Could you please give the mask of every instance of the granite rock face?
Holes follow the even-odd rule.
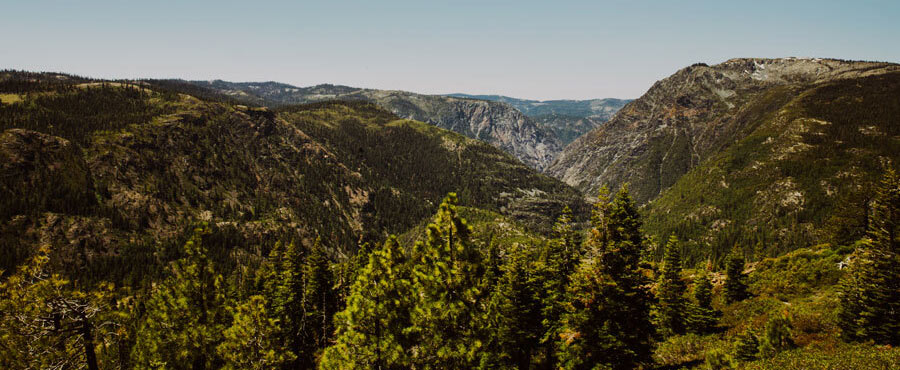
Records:
[[[852,62],[829,59],[784,58],[780,59],[733,59],[717,65],[696,64],[678,71],[671,76],[654,84],[646,94],[622,108],[611,120],[569,144],[546,171],[591,196],[604,184],[614,189],[628,182],[634,198],[641,203],[651,200],[704,160],[748,133],[766,115],[809,86],[836,80],[872,76],[900,70],[900,66],[888,63]]]
[[[269,105],[303,104],[331,100],[362,100],[374,103],[403,118],[421,121],[462,134],[468,137],[484,141],[509,153],[532,168],[543,171],[562,149],[562,144],[552,131],[544,128],[509,104],[484,100],[433,95],[425,95],[402,91],[365,89],[333,85],[320,85],[303,88],[275,82],[255,83],[237,83],[221,81],[193,81],[198,85],[214,89],[240,100]]]

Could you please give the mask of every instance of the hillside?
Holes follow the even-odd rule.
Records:
[[[0,211],[0,236],[5,246],[1,269],[8,271],[41,244],[51,244],[54,260],[68,272],[86,276],[97,274],[136,278],[159,263],[146,263],[168,255],[157,244],[173,245],[195,221],[206,220],[224,237],[217,242],[220,254],[260,253],[256,248],[276,240],[297,240],[308,246],[318,235],[336,256],[354,252],[358,241],[381,240],[386,234],[404,231],[434,212],[438,200],[449,191],[459,191],[462,203],[496,211],[539,229],[566,205],[584,211],[580,193],[560,182],[535,172],[494,147],[423,123],[400,119],[387,111],[367,103],[326,103],[288,107],[277,111],[203,100],[168,89],[156,90],[140,84],[86,80],[64,75],[52,76],[7,72],[0,74],[3,102],[0,106],[0,195],[7,200]]]
[[[760,117],[744,135],[691,170],[646,206],[648,232],[662,237],[674,233],[693,243],[688,249],[694,258],[723,256],[734,245],[741,245],[748,255],[775,256],[794,248],[823,243],[848,244],[860,237],[866,229],[872,195],[870,190],[887,168],[896,168],[900,160],[900,71],[819,83],[790,94],[788,100],[771,111],[758,113]]]
[[[501,102],[509,104],[531,118],[540,126],[555,133],[563,145],[567,145],[579,137],[607,121],[619,110],[631,100],[610,98],[604,99],[576,100],[548,100],[544,101],[521,99],[498,95],[447,94],[448,96]]]
[[[625,106],[608,122],[571,143],[546,171],[588,194],[594,193],[605,183],[614,189],[628,182],[637,202],[644,203],[655,198],[690,170],[750,134],[773,114],[808,90],[820,84],[846,79],[856,79],[900,70],[900,66],[886,63],[850,62],[836,60],[787,58],[783,59],[733,59],[714,66],[698,64],[683,69],[671,76],[654,84],[645,95]]]
[[[277,82],[239,83],[216,80],[212,81],[191,81],[195,85],[213,89],[224,95],[247,102],[272,106],[309,103],[331,100],[362,100],[371,102],[389,110],[401,118],[421,121],[462,134],[468,137],[487,142],[505,151],[535,169],[543,170],[562,149],[562,145],[553,132],[538,125],[530,118],[506,104],[481,100],[417,94],[411,92],[364,89],[333,85],[320,85],[309,87],[298,87]]]

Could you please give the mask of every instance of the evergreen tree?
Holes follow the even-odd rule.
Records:
[[[733,358],[738,361],[752,361],[757,358],[759,351],[759,341],[757,335],[748,329],[737,338],[734,345],[734,353]]]
[[[208,251],[202,242],[202,237],[210,232],[206,225],[195,229],[193,234],[183,247],[184,257],[170,264],[168,277],[154,288],[145,304],[146,310],[140,325],[133,355],[134,366],[138,368],[157,368],[161,367],[203,369],[219,367],[221,361],[216,354],[216,347],[221,341],[225,323],[223,278],[215,270],[212,262],[207,255]]]
[[[666,246],[664,259],[658,282],[657,293],[658,304],[657,311],[659,332],[664,336],[680,335],[686,333],[686,322],[687,304],[684,298],[686,286],[681,277],[681,259],[677,237],[672,235]]]
[[[771,318],[766,324],[763,337],[761,339],[759,346],[759,351],[762,356],[767,357],[771,357],[782,351],[793,348],[795,344],[792,338],[792,324],[790,319],[785,312],[784,315]]]
[[[313,367],[315,359],[321,350],[329,345],[333,335],[333,316],[336,312],[338,305],[338,292],[334,289],[335,281],[330,262],[321,241],[318,237],[303,264],[302,322],[300,326],[303,340],[303,349],[300,353],[301,363],[305,363],[305,367]]]
[[[749,297],[748,287],[745,281],[745,276],[743,272],[744,268],[744,259],[740,256],[738,251],[734,250],[729,256],[726,263],[726,280],[724,286],[724,291],[726,303],[732,303],[741,301]]]
[[[48,273],[49,246],[42,246],[31,260],[18,268],[17,272],[0,282],[0,368],[9,369],[54,368],[81,368],[94,369],[127,365],[120,362],[116,352],[119,340],[115,333],[120,327],[121,316],[109,305],[113,287],[108,284],[102,284],[89,294],[73,288],[69,281],[56,274]]]
[[[563,320],[559,358],[563,367],[572,369],[593,368],[601,366],[619,369],[630,369],[650,361],[653,327],[648,316],[652,299],[647,287],[650,283],[640,268],[642,241],[640,230],[641,223],[635,205],[624,187],[611,203],[595,205],[589,246],[595,255],[584,260],[572,278],[569,289],[569,302]],[[605,201],[602,195],[599,202]]]
[[[533,355],[538,348],[544,332],[542,322],[542,306],[538,295],[542,285],[530,262],[530,258],[522,248],[514,251],[505,267],[505,272],[495,295],[496,304],[492,305],[496,310],[497,323],[494,337],[500,350],[495,355],[497,360],[506,368],[528,369]]]
[[[688,320],[690,331],[695,333],[702,334],[710,332],[716,324],[717,317],[717,313],[712,306],[712,283],[705,270],[694,280],[693,299]]]
[[[410,348],[413,344],[403,330],[409,326],[410,300],[412,296],[410,271],[405,255],[396,238],[391,236],[381,248],[369,254],[367,265],[360,270],[348,296],[346,308],[336,315],[336,343],[326,349],[319,367],[325,369],[355,369],[360,368],[383,369],[400,369],[409,367]]]
[[[877,343],[900,345],[900,177],[892,170],[888,170],[882,180],[876,192],[866,237],[857,243],[851,266],[842,281],[841,286],[839,321],[843,337],[847,340],[872,340]]]
[[[301,329],[304,322],[302,301],[303,293],[303,284],[302,273],[303,260],[298,247],[293,241],[285,247],[281,242],[277,242],[266,261],[261,267],[259,273],[259,279],[266,305],[266,311],[269,317],[279,323],[276,329],[271,335],[277,338],[278,342],[286,345],[285,351],[291,352],[285,358],[284,368],[292,368],[296,366],[301,355],[312,356],[308,353],[304,353],[303,339]],[[310,363],[311,359],[305,362]]]
[[[477,355],[483,344],[481,331],[477,324],[485,310],[480,301],[484,295],[480,288],[483,266],[480,253],[474,246],[470,239],[471,230],[465,220],[459,216],[456,210],[457,199],[455,193],[450,193],[443,201],[433,222],[428,226],[426,242],[416,244],[417,261],[413,270],[413,280],[415,296],[409,331],[418,345],[414,348],[412,361],[416,368],[471,368],[476,365]]]
[[[553,228],[554,238],[545,244],[541,252],[538,272],[543,283],[543,290],[539,291],[542,301],[542,327],[546,329],[541,339],[544,352],[544,365],[548,368],[556,367],[556,344],[560,329],[560,320],[565,310],[566,298],[566,289],[575,270],[582,256],[583,240],[573,224],[570,207],[566,206]]]
[[[295,356],[289,349],[284,346],[279,335],[280,330],[278,320],[269,316],[266,299],[260,295],[253,295],[245,302],[233,309],[233,318],[232,325],[223,332],[224,338],[222,343],[218,345],[217,351],[224,361],[226,369],[269,369],[278,368],[294,360]]]

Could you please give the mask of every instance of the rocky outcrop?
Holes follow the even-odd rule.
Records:
[[[254,83],[236,83],[221,81],[194,81],[197,85],[212,88],[232,97],[270,105],[307,103],[331,100],[363,100],[375,103],[403,118],[418,120],[480,140],[487,142],[509,153],[527,165],[540,171],[544,170],[561,150],[563,146],[552,130],[546,129],[508,104],[481,100],[432,95],[415,94],[410,92],[364,89],[332,85],[320,85],[302,88],[276,82]]]
[[[714,66],[698,64],[685,68],[653,85],[645,95],[627,105],[608,122],[572,142],[546,171],[591,196],[602,184],[615,188],[629,182],[635,199],[642,203],[652,199],[712,154],[729,145],[755,127],[763,117],[788,101],[805,87],[832,80],[870,76],[900,70],[900,66],[887,63],[851,62],[828,59],[733,59]]]

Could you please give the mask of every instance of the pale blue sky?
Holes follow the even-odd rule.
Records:
[[[652,83],[694,62],[718,63],[733,57],[768,57],[801,56],[900,62],[900,1],[751,1],[426,1],[192,1],[89,1],[2,0],[0,7],[0,68],[66,72],[105,78],[167,77],[245,81],[275,80],[302,86],[324,83],[431,93],[499,94],[538,99],[619,97],[634,98],[646,91]]]

